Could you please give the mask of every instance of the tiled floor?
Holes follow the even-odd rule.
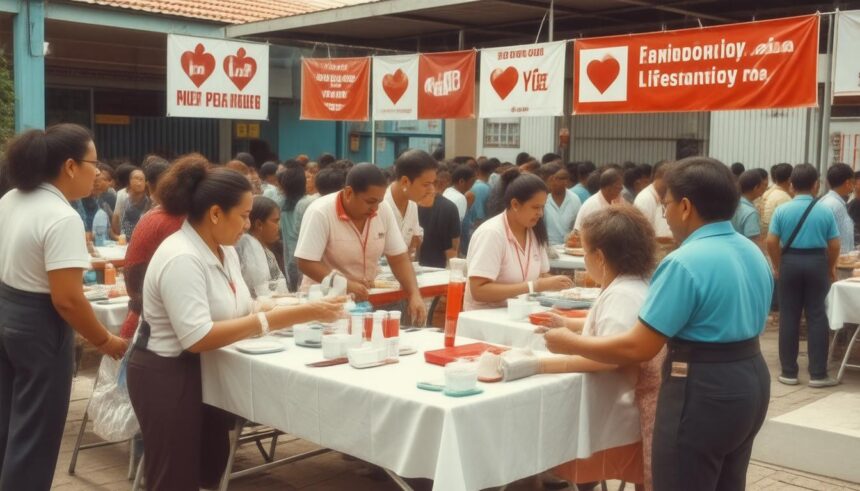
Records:
[[[91,390],[94,369],[81,371],[74,383],[72,399],[53,488],[60,490],[129,490],[131,483],[127,480],[128,464],[128,446],[123,444],[82,451],[79,457],[75,475],[68,475],[67,470],[75,437]],[[382,491],[399,489],[393,482],[368,468],[360,462],[348,460],[338,453],[331,452],[319,456],[273,469],[265,473],[236,480],[230,486],[230,490],[256,490],[265,489],[290,490],[319,490]],[[774,377],[769,415],[774,416],[793,410],[837,391],[860,392],[860,371],[849,371],[840,386],[832,389],[811,389],[803,384],[793,387],[783,386],[775,381],[778,354],[776,330],[772,323],[763,337],[763,351]],[[749,468],[747,489],[756,491],[797,490],[860,490],[860,485],[805,473],[754,461]],[[285,437],[278,447],[278,455],[287,455],[316,448],[307,442]],[[237,456],[236,469],[261,462],[260,454],[252,444],[241,448]],[[512,491],[539,489],[533,480],[523,480],[509,487]],[[425,480],[410,481],[416,489],[430,489],[431,483]],[[806,365],[805,353],[801,354],[801,377]],[[93,441],[94,437],[88,433],[85,440]],[[632,490],[634,486],[628,485],[626,489]],[[616,484],[609,489],[618,489]]]

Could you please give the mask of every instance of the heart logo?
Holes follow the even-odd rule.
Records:
[[[257,69],[256,61],[252,57],[246,56],[246,52],[244,48],[239,48],[236,55],[232,55],[225,57],[223,64],[223,68],[228,77],[236,86],[241,92],[253,78]]]
[[[407,76],[401,69],[397,69],[393,74],[387,74],[383,77],[382,86],[384,91],[393,104],[397,104],[407,89],[409,81]]]
[[[607,90],[618,77],[620,70],[620,64],[615,58],[608,54],[600,60],[592,60],[587,67],[587,73],[588,77],[597,90],[602,94]]]
[[[503,101],[509,94],[510,94],[517,84],[519,76],[518,71],[512,66],[510,66],[505,69],[498,68],[493,71],[490,76],[490,81],[495,91]]]
[[[215,59],[212,54],[206,53],[205,48],[202,43],[198,43],[193,51],[187,51],[182,54],[180,61],[182,68],[198,89],[204,83],[213,72],[215,68]]]

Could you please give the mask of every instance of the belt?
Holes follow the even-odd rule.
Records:
[[[797,255],[807,255],[811,256],[826,255],[826,248],[815,248],[805,249],[789,248],[782,254],[786,255],[790,254]]]
[[[668,346],[667,361],[703,363],[721,363],[739,361],[754,357],[760,354],[760,346],[758,336],[744,341],[728,343],[706,343],[675,339],[669,341]]]

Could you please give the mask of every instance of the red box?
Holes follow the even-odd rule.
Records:
[[[467,358],[478,358],[486,351],[496,354],[500,354],[511,349],[503,346],[497,346],[479,342],[436,350],[428,351],[424,352],[425,360],[428,363],[444,366],[449,363],[458,359]]]

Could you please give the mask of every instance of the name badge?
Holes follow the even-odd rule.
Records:
[[[688,374],[688,363],[684,362],[672,362],[670,374],[671,377],[687,378]]]

